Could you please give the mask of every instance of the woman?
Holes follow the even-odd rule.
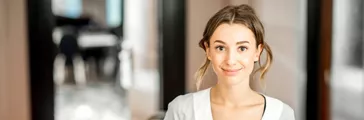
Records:
[[[217,85],[198,92],[176,97],[169,105],[168,110],[164,119],[167,120],[256,120],[260,119],[265,120],[294,120],[294,112],[289,106],[279,100],[256,92],[251,89],[249,85],[250,76],[252,76],[256,73],[260,73],[261,81],[272,63],[272,52],[269,46],[264,40],[264,29],[262,24],[255,14],[254,10],[249,5],[241,5],[239,6],[227,6],[215,14],[208,22],[204,31],[202,40],[199,42],[199,46],[206,52],[206,58],[205,62],[197,72],[197,88],[199,88],[203,77],[210,63],[218,79]],[[263,50],[267,53],[265,64],[261,65],[260,57]],[[259,67],[253,72],[255,64]]]

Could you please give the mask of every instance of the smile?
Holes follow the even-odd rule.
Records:
[[[238,74],[241,69],[242,71],[242,68],[238,69],[227,69],[221,68],[223,71],[225,75],[230,76],[234,76]]]

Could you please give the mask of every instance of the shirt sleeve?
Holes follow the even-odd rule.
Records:
[[[294,112],[292,108],[286,104],[283,105],[283,110],[281,114],[281,116],[279,120],[295,120],[295,117]]]
[[[180,102],[179,104],[179,99],[180,95],[179,97],[175,98],[173,101],[168,104],[168,108],[164,118],[164,120],[182,120],[180,114],[179,106]]]

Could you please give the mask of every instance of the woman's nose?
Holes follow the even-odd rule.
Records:
[[[235,65],[237,62],[237,53],[233,51],[229,51],[226,57],[226,64],[229,65]]]

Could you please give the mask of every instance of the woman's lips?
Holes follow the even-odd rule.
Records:
[[[225,75],[229,76],[233,76],[237,75],[242,68],[238,69],[226,69],[222,68],[223,71]]]

